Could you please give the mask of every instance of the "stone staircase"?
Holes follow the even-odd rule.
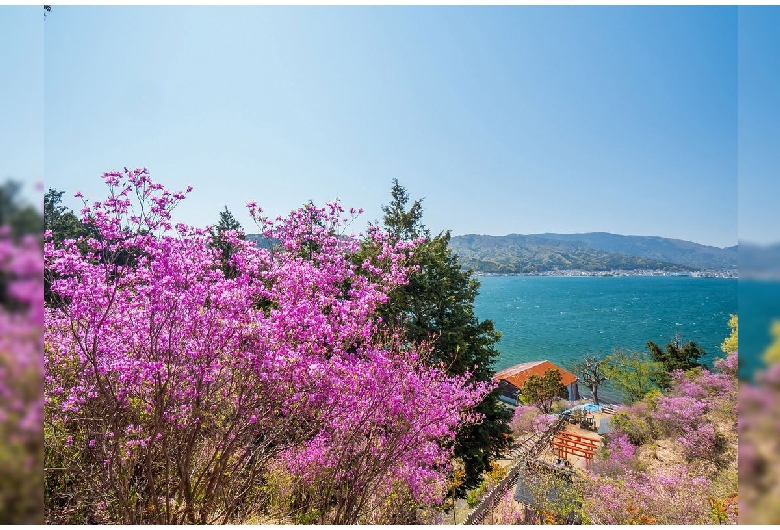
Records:
[[[540,454],[548,447],[554,435],[562,429],[566,421],[566,416],[560,415],[553,424],[544,431],[534,433],[514,445],[510,451],[510,456],[514,461],[508,470],[507,474],[494,488],[490,490],[470,512],[462,524],[479,524],[484,520],[485,516],[505,493],[509,489],[515,487],[521,468],[529,462],[535,462]]]

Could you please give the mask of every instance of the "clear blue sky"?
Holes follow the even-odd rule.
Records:
[[[178,219],[198,225],[213,223],[226,204],[250,232],[252,228],[242,205],[253,198],[270,214],[284,213],[312,198],[317,204],[340,196],[346,206],[364,207],[366,221],[381,218],[380,205],[388,202],[391,179],[397,177],[415,198],[425,197],[425,223],[434,231],[489,234],[597,231],[675,237],[723,247],[737,243],[738,8],[664,7],[347,8],[201,7],[55,7],[45,24],[45,185],[102,199],[101,172],[124,166],[147,166],[157,179],[176,189],[192,184],[196,191],[178,208]]]
[[[739,240],[763,244],[780,242],[780,32],[780,6],[739,8],[739,208]]]
[[[42,193],[33,186],[44,181],[44,110],[43,106],[44,90],[44,42],[43,11],[41,6],[26,7],[0,6],[0,183],[12,178],[22,183],[21,196],[25,201],[39,203],[42,199]]]

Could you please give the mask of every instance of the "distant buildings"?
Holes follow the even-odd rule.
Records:
[[[570,270],[555,270],[526,273],[492,273],[478,272],[478,276],[529,276],[584,277],[612,277],[629,276],[640,277],[651,276],[674,277],[722,278],[738,278],[739,274],[736,269],[726,270],[705,270],[685,272],[673,272],[661,270],[641,269],[634,270],[620,270],[598,271]]]

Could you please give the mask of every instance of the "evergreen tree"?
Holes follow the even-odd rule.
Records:
[[[87,235],[88,230],[71,210],[62,204],[62,197],[65,192],[50,188],[44,195],[44,205],[43,222],[44,230],[51,230],[53,242],[58,245],[63,241],[67,239],[76,239],[81,236]]]
[[[19,192],[21,188],[20,184],[10,179],[0,186],[0,226],[9,226],[13,235],[16,237],[23,235],[40,235],[42,228],[42,222],[40,213],[31,205],[25,203],[19,196]]]
[[[433,364],[443,364],[451,374],[471,373],[474,381],[490,381],[494,374],[493,365],[498,352],[494,347],[500,336],[489,319],[481,321],[475,316],[473,305],[480,285],[471,271],[464,271],[456,256],[449,247],[450,233],[444,232],[430,239],[429,230],[422,224],[422,200],[415,200],[409,208],[409,196],[405,188],[393,179],[391,204],[384,207],[384,229],[399,240],[410,240],[425,237],[426,241],[416,248],[409,262],[420,267],[410,276],[408,284],[395,289],[379,314],[397,332],[410,341],[416,343],[429,342],[432,346],[429,362]],[[490,469],[490,462],[501,455],[509,443],[508,413],[500,403],[497,390],[487,396],[474,410],[485,417],[481,423],[464,428],[456,438],[454,453],[464,464],[465,475],[455,494],[460,495],[479,484],[481,473]]]
[[[681,370],[686,371],[703,365],[697,361],[706,353],[692,341],[686,344],[683,344],[678,332],[675,336],[663,349],[652,341],[648,341],[647,346],[650,352],[650,356],[653,361],[661,363],[665,372],[659,379],[660,387],[666,389],[671,383],[670,373],[675,370]]]
[[[19,196],[20,186],[18,182],[10,180],[0,185],[0,227],[3,231],[10,230],[10,236],[17,239],[24,235],[35,235],[40,236],[42,229],[42,221],[40,213],[32,206],[24,202]],[[13,303],[8,294],[8,287],[13,280],[13,275],[3,269],[0,273],[0,305],[10,309]],[[0,233],[0,238],[6,238],[8,233]]]
[[[235,251],[234,245],[226,238],[228,232],[235,232],[239,239],[245,239],[245,235],[242,226],[235,218],[226,205],[221,213],[218,224],[211,229],[212,242],[211,245],[219,250],[221,257],[222,269],[226,278],[233,278],[236,274],[235,266],[231,262],[231,258]]]
[[[94,228],[86,225],[68,208],[62,204],[63,191],[50,188],[44,195],[43,222],[43,229],[51,231],[51,239],[56,248],[61,246],[64,240],[75,239],[84,236],[90,236],[97,237],[98,235]],[[57,277],[47,267],[44,271],[44,300],[46,305],[50,306],[63,301],[58,297],[51,292],[51,282]],[[81,251],[86,252],[86,245],[80,244]]]

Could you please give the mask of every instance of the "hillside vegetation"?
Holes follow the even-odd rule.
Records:
[[[473,235],[453,236],[451,243],[453,249],[458,255],[463,265],[479,272],[512,274],[517,273],[534,273],[559,270],[569,270],[598,271],[651,269],[672,272],[694,271],[695,267],[677,264],[671,262],[594,249],[586,243],[574,241],[562,241],[530,235],[489,236]]]
[[[650,236],[627,236],[598,232],[581,234],[558,234],[550,233],[526,235],[514,234],[503,236],[478,235],[474,234],[453,236],[451,245],[465,265],[479,272],[512,274],[517,273],[533,273],[560,270],[607,271],[619,269],[626,270],[653,269],[674,272],[682,272],[696,270],[725,270],[736,269],[738,264],[738,247],[719,248],[681,240]]]
[[[607,447],[595,460],[584,484],[583,509],[589,524],[688,524],[737,523],[737,352],[732,352],[727,358],[716,361],[716,371],[710,372],[704,368],[674,372],[672,385],[668,393],[651,395],[629,407],[622,407],[612,421],[616,431],[607,436]]]
[[[727,269],[736,268],[738,263],[738,246],[723,248],[703,245],[689,241],[653,236],[634,236],[613,234],[604,232],[593,232],[581,234],[558,234],[550,233],[538,234],[538,237],[554,240],[579,242],[584,243],[594,249],[611,253],[620,253],[632,256],[669,262],[700,269]]]

